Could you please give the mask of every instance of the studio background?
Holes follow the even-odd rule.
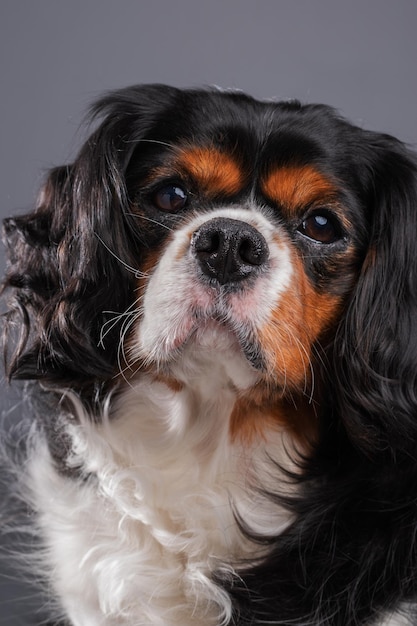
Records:
[[[417,145],[417,4],[415,0],[193,0],[0,0],[0,118],[1,122],[0,217],[29,210],[47,169],[73,158],[86,135],[82,120],[89,103],[106,90],[144,82],[161,82],[182,87],[209,85],[242,89],[259,98],[297,98],[305,102],[323,102],[334,106],[353,122],[364,127],[390,133],[411,144]],[[2,541],[0,556],[0,626],[20,626],[38,623],[34,609],[40,602],[11,570],[7,538]],[[17,421],[22,410],[17,394],[11,392],[2,381],[0,407],[9,424]],[[0,269],[4,269],[4,254],[1,250]]]

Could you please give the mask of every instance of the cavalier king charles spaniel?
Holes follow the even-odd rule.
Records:
[[[95,128],[73,163],[51,170],[33,212],[4,221],[9,262],[3,289],[9,294],[5,328],[6,371],[9,378],[27,380],[33,422],[21,482],[35,514],[49,588],[59,603],[59,619],[73,626],[219,626],[223,625],[360,626],[417,624],[417,169],[415,156],[396,138],[355,127],[328,106],[295,102],[261,102],[239,92],[147,85],[107,93],[91,110]]]

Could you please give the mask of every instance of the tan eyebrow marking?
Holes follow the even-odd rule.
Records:
[[[243,187],[245,180],[244,174],[238,163],[230,156],[223,152],[213,147],[192,147],[188,148],[182,148],[176,162],[176,166],[186,171],[197,183],[201,189],[210,195],[224,194],[229,195],[235,194]]]
[[[261,184],[261,188],[264,194],[270,199],[289,211],[294,212],[314,202],[335,200],[337,190],[333,183],[311,165],[299,166],[290,166],[278,168],[268,174]]]

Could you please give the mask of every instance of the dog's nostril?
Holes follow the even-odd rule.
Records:
[[[220,241],[220,234],[217,232],[204,231],[197,236],[195,236],[194,243],[194,247],[197,253],[206,253],[211,254],[216,252],[219,250],[221,242]]]
[[[262,237],[263,241],[258,238],[260,237],[256,237],[251,239],[249,238],[243,239],[239,247],[238,253],[243,261],[254,266],[263,264],[267,257],[267,248],[263,244],[264,238]]]
[[[243,280],[254,274],[267,261],[269,254],[267,243],[262,234],[248,223],[237,220],[225,218],[214,218],[201,226],[193,235],[192,246],[193,252],[197,259],[204,274],[214,279],[221,284],[231,283]]]

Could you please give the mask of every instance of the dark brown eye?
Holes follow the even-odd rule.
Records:
[[[298,230],[307,237],[322,244],[328,244],[332,243],[341,237],[341,230],[337,221],[336,218],[326,213],[315,213],[306,218],[300,225]]]
[[[162,187],[153,194],[152,199],[153,203],[158,209],[162,211],[174,213],[184,208],[187,202],[188,197],[185,191],[180,187],[172,184]]]

